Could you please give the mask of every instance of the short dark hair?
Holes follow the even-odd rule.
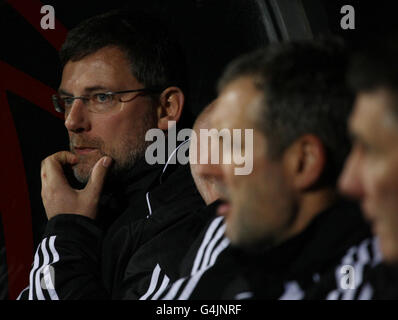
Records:
[[[345,82],[346,69],[348,64],[348,56],[341,40],[335,39],[324,39],[315,41],[307,41],[273,45],[237,59],[229,65],[219,82],[219,92],[231,81],[243,76],[249,76],[253,78],[253,83],[263,94],[263,98],[261,112],[263,113],[258,119],[257,127],[262,130],[269,143],[271,157],[276,158],[282,155],[285,149],[301,136],[305,134],[313,134],[320,138],[325,147],[327,154],[327,164],[321,179],[323,183],[335,184],[350,148],[350,142],[347,133],[347,120],[352,107],[353,96]]]
[[[383,35],[373,35],[369,40],[366,47],[359,49],[352,57],[347,78],[351,89],[355,92],[369,92],[383,88],[395,93],[398,89],[398,33],[396,29]],[[393,113],[398,116],[398,99],[396,104],[391,105]]]
[[[146,12],[114,10],[85,20],[69,32],[59,54],[62,67],[69,61],[77,61],[107,46],[116,46],[123,50],[131,64],[132,75],[146,87],[156,87],[165,88],[169,86],[177,86],[186,91],[186,81],[184,57],[177,41],[171,35],[162,21]]]

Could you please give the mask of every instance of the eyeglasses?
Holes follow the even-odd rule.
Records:
[[[134,96],[126,99],[122,99],[122,97],[116,98],[117,95],[125,94],[130,93],[140,93],[149,94],[160,93],[162,90],[159,88],[142,88],[140,89],[119,91],[115,92],[96,93],[91,95],[83,96],[68,96],[57,94],[52,95],[52,101],[56,111],[62,113],[69,113],[71,108],[73,104],[76,99],[80,99],[86,104],[89,111],[96,113],[105,113],[113,109],[120,102],[129,102],[139,96],[138,94]]]

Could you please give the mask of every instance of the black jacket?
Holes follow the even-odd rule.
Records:
[[[323,212],[319,213],[303,232],[280,245],[271,249],[258,250],[249,252],[229,246],[218,255],[217,260],[213,265],[192,272],[169,286],[155,297],[161,299],[299,299],[325,299],[333,296],[332,291],[340,290],[339,286],[341,277],[340,270],[343,258],[350,254],[355,256],[350,261],[359,273],[363,270],[362,266],[371,263],[371,259],[367,260],[355,253],[363,248],[373,251],[369,227],[363,220],[361,213],[355,205],[342,201]],[[192,265],[194,260],[198,255],[190,254],[190,261],[187,265]],[[363,281],[358,273],[356,280]],[[223,241],[221,236],[216,243]],[[220,231],[223,223],[217,227]],[[200,239],[204,243],[205,236]],[[196,245],[196,252],[200,251]]]
[[[372,267],[365,271],[364,280],[362,284],[358,289],[358,293],[354,297],[355,299],[378,300],[398,300],[398,268],[397,264],[388,264],[379,260],[374,260],[374,264]]]
[[[212,268],[219,266],[218,261],[228,250],[229,246],[229,241],[225,236],[225,226],[223,217],[216,216],[216,211],[219,201],[216,201],[201,212],[201,216],[205,215],[208,222],[206,227],[202,231],[192,245],[181,263],[179,271],[179,279],[173,282],[169,281],[164,285],[162,278],[168,277],[166,271],[158,268],[152,271],[152,277],[150,285],[146,293],[139,298],[142,300],[155,300],[159,299],[174,300],[184,300],[188,299],[195,287],[197,282],[203,274]],[[227,262],[222,258],[220,273],[215,272],[215,276],[217,277],[217,281],[210,285],[220,285],[219,279],[224,279],[226,274],[231,272],[235,275],[235,271],[234,264]],[[201,299],[208,299],[212,297],[210,293],[205,292]],[[158,276],[159,272],[161,276]]]
[[[137,298],[145,293],[148,287],[152,271],[158,264],[167,271],[171,281],[175,280],[180,262],[182,258],[207,221],[205,215],[201,215],[200,211],[205,205],[194,184],[188,165],[181,165],[151,166],[142,161],[132,170],[132,175],[117,185],[109,186],[101,200],[100,212],[97,221],[77,215],[61,214],[48,221],[43,240],[37,249],[29,281],[29,287],[21,293],[20,299],[108,299]]]

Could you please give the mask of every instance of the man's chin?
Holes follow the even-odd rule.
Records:
[[[229,240],[232,246],[242,249],[247,250],[249,250],[255,246],[256,241],[254,241],[251,237],[246,234],[246,232],[242,233],[242,230],[241,230],[237,228],[233,228],[230,221],[226,221],[226,229],[225,234],[226,236]]]
[[[381,236],[379,236],[380,245],[380,249],[383,257],[383,261],[388,264],[393,265],[398,265],[398,248],[396,243],[391,241],[387,238],[388,239],[385,239]]]
[[[274,237],[264,233],[258,233],[258,230],[241,230],[239,231],[234,229],[235,233],[227,228],[226,233],[227,238],[229,239],[232,246],[240,249],[249,253],[255,254],[262,253],[277,245],[276,241],[275,241]]]
[[[84,164],[85,165],[80,164],[73,166],[73,172],[74,176],[78,182],[85,185],[88,181],[91,174],[91,173],[93,166]]]

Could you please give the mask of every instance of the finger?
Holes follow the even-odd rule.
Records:
[[[95,199],[98,199],[101,192],[106,175],[110,166],[112,162],[112,158],[111,158],[107,156],[103,157],[99,160],[97,162],[94,166],[89,180],[85,188],[86,191],[89,196]]]
[[[66,151],[62,151],[58,152],[49,157],[51,159],[49,160],[54,160],[61,164],[62,165],[69,164],[73,165],[74,164],[78,161],[78,157],[74,154],[72,152]]]
[[[44,160],[41,163],[41,171],[42,181],[47,176],[46,172],[48,171],[48,166],[54,167],[53,166],[62,168],[63,165],[68,164],[72,165],[76,163],[78,160],[77,156],[70,152],[66,151],[62,151],[54,154],[48,157]]]
[[[72,165],[77,162],[77,157],[73,153],[66,151],[62,151],[52,155],[48,157],[42,162],[41,171],[42,183],[46,183],[48,185],[54,184],[55,185],[68,185],[68,182],[64,174],[63,165],[68,164]]]

